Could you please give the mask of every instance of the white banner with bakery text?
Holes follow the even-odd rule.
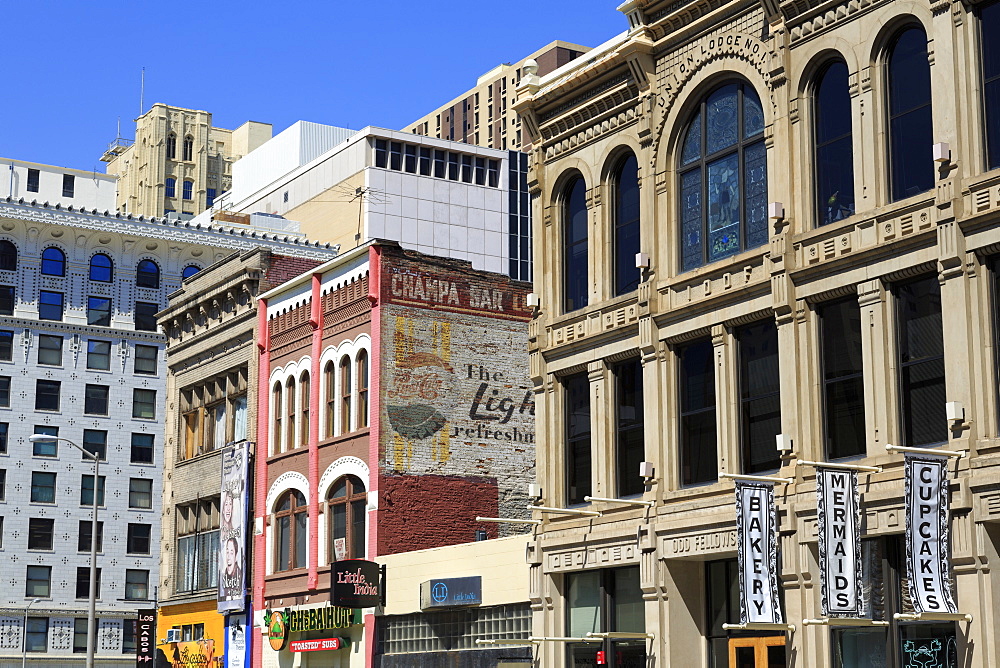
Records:
[[[773,484],[735,480],[741,611],[741,623],[783,623],[782,615],[779,604],[777,569],[776,513]]]
[[[821,583],[821,613],[827,617],[862,617],[865,613],[864,601],[859,588],[862,574],[862,562],[860,536],[861,517],[856,471],[828,468],[817,468],[817,497],[818,537]]]
[[[957,613],[957,608],[953,597],[949,541],[949,498],[947,457],[910,453],[905,454],[905,494],[907,574],[910,595],[916,612],[945,613]]]

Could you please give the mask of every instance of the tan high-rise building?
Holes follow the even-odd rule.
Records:
[[[524,146],[520,121],[511,108],[515,88],[520,81],[524,62],[534,59],[541,75],[546,75],[587,52],[591,48],[556,40],[515,63],[500,64],[479,77],[475,86],[444,105],[406,126],[406,130],[416,134],[468,143],[490,148],[519,150]]]
[[[157,103],[136,120],[136,140],[132,143],[119,139],[112,143],[100,159],[108,163],[107,172],[118,177],[117,211],[148,216],[179,215],[183,217],[197,214],[210,207],[215,198],[230,188],[232,163],[272,137],[271,124],[248,121],[235,130],[213,127],[211,113]]]

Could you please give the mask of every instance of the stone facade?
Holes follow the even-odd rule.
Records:
[[[615,497],[637,470],[620,463],[616,371],[623,359],[639,362],[643,405],[641,459],[655,467],[637,499],[656,502],[652,509],[596,501],[580,507],[603,515],[585,518],[548,514],[529,553],[535,636],[573,636],[570,587],[637,572],[644,641],[621,641],[619,665],[637,665],[641,654],[659,666],[727,666],[740,643],[777,643],[775,665],[904,666],[923,643],[937,665],[991,666],[1000,658],[995,638],[998,542],[997,472],[993,464],[1000,434],[995,348],[998,176],[986,150],[1000,138],[989,135],[984,119],[998,112],[980,97],[982,41],[997,28],[988,8],[941,2],[762,3],[632,0],[619,8],[629,19],[629,31],[590,52],[586,60],[547,77],[523,76],[515,107],[532,138],[530,185],[534,200],[536,288],[541,305],[530,327],[531,372],[538,398],[538,476],[545,506],[564,506],[584,484],[594,497]],[[820,616],[814,468],[796,462],[832,459],[844,442],[829,431],[829,353],[833,304],[850,310],[857,337],[858,444],[850,463],[882,467],[880,473],[860,474],[865,545],[886,551],[879,565],[887,592],[905,590],[897,554],[904,529],[902,457],[885,445],[927,445],[969,453],[950,465],[952,553],[958,608],[973,620],[919,627],[891,617],[911,605],[905,600],[885,602],[890,628],[868,627],[866,653],[847,626],[802,625]],[[764,473],[793,479],[777,488],[784,616],[796,631],[757,641],[720,628],[733,611],[710,597],[711,586],[729,586],[736,549],[733,483],[715,472]],[[689,131],[708,107],[707,99],[731,83],[748,110],[759,97],[761,118],[741,117],[740,156],[763,145],[767,166],[748,167],[731,193],[746,198],[735,250],[689,258],[686,248],[710,238],[728,203],[713,188],[717,164]],[[823,192],[818,96],[818,84],[831,63],[843,64],[848,156],[832,173],[854,191],[849,205],[839,192]],[[891,78],[902,40],[920,33],[911,72],[927,72],[931,109],[920,134],[898,134]],[[615,258],[623,188],[619,168],[631,155],[637,160],[640,273],[637,289],[616,291],[616,272],[632,266]],[[921,402],[907,372],[915,329],[906,329],[917,308],[927,308],[943,355],[934,396]],[[692,451],[684,351],[703,345],[707,404],[714,412],[704,449]],[[599,649],[615,660],[616,642],[602,644],[542,642],[535,653],[536,666],[593,665]],[[589,469],[570,467],[569,401],[588,406]],[[747,422],[756,383],[773,386],[774,410],[758,451]],[[776,330],[774,366],[752,370],[748,328]],[[577,210],[583,218],[585,269],[574,266],[567,229]],[[583,308],[565,308],[571,271],[579,271]],[[691,175],[707,175],[708,190],[683,190]],[[910,168],[926,182],[899,193]],[[689,467],[701,461],[710,475],[693,483]],[[939,297],[906,301],[915,284]],[[780,457],[773,444],[776,433],[793,446]],[[913,430],[925,428],[941,435],[920,441]],[[583,378],[583,396],[571,397],[569,386]],[[945,401],[962,413],[946,422]],[[937,649],[920,633],[940,633]],[[762,195],[748,190],[764,173]],[[909,93],[921,83],[900,78]],[[586,190],[573,200],[577,178]],[[765,235],[751,241],[752,223]]]

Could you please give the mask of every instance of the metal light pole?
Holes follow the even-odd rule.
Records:
[[[23,622],[22,654],[22,668],[25,668],[26,662],[26,650],[27,626],[28,612],[31,606],[42,601],[40,598],[36,598],[28,603],[24,611]]]
[[[60,437],[38,434],[33,434],[28,439],[31,443],[62,441],[70,444],[94,462],[93,507],[92,515],[91,548],[89,574],[89,601],[87,635],[86,668],[94,668],[96,632],[96,606],[97,588],[96,575],[99,497],[99,469],[100,457],[68,439]]]

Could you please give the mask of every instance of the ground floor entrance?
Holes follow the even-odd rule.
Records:
[[[729,639],[729,665],[733,668],[786,668],[786,640],[784,635],[779,636],[738,637]]]

